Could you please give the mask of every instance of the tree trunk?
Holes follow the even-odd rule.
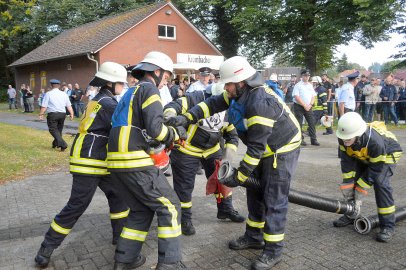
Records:
[[[224,56],[227,58],[237,55],[239,46],[238,38],[239,36],[237,32],[235,27],[229,22],[226,12],[225,8],[220,4],[214,6],[214,10],[213,12],[215,24],[218,26],[216,40],[219,45]]]

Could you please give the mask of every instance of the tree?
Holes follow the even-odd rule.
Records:
[[[346,54],[342,54],[344,55],[339,59],[337,61],[336,68],[337,72],[344,72],[342,71],[346,70],[350,69],[350,66],[348,62],[348,56],[347,58]]]
[[[250,58],[257,57],[262,58],[273,53],[283,54],[293,63],[309,68],[313,73],[332,65],[333,54],[336,47],[341,44],[346,44],[350,41],[355,39],[367,48],[371,48],[374,42],[385,40],[388,32],[395,22],[397,12],[400,8],[399,1],[393,0],[345,0],[341,1],[327,0],[289,0],[284,1],[268,0],[249,0],[242,3],[232,21],[240,30],[241,36],[240,42],[248,47],[250,52],[256,52]]]
[[[393,72],[401,62],[401,60],[394,60],[390,61],[383,63],[381,68],[381,72]]]
[[[239,41],[239,34],[236,27],[231,22],[235,13],[239,10],[239,5],[238,1],[229,2],[225,0],[209,0],[211,1],[199,0],[194,1],[186,0],[175,0],[174,3],[191,22],[192,22],[203,32],[220,48],[225,57],[231,57],[237,55],[241,44]]]
[[[31,18],[31,12],[36,1],[34,0],[14,0],[10,1],[0,1],[0,85],[4,85],[11,82],[11,75],[9,71],[6,67],[13,60],[11,56],[21,47],[27,45],[28,41],[21,41],[20,44],[15,44],[15,40],[24,33],[28,31],[29,22]]]
[[[381,71],[382,67],[383,66],[379,63],[376,62],[372,63],[372,65],[368,67],[368,70],[372,71],[376,73],[379,73]]]

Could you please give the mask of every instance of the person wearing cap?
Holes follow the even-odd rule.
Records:
[[[338,102],[339,115],[340,117],[345,114],[344,113],[348,112],[355,111],[356,107],[356,102],[354,92],[354,87],[357,85],[358,81],[359,71],[357,71],[348,75],[347,74],[348,82],[344,84],[341,88],[339,93]]]
[[[365,86],[369,84],[368,77],[364,74],[363,73],[360,77],[360,79],[357,84],[354,88],[354,94],[356,101],[356,111],[362,115],[366,113],[364,113],[365,109],[365,95],[363,94],[363,90]]]
[[[39,117],[40,120],[43,120],[45,112],[47,112],[47,123],[50,133],[54,139],[52,143],[52,148],[60,148],[62,152],[68,147],[67,143],[63,140],[62,135],[63,128],[66,115],[66,108],[70,115],[70,119],[73,120],[74,115],[69,97],[65,93],[59,89],[60,85],[60,81],[55,79],[51,79],[50,82],[52,89],[45,96],[42,102],[42,106],[40,110]]]
[[[392,193],[393,191],[390,181],[396,166],[402,154],[402,149],[394,134],[381,127],[370,125],[368,126],[359,114],[355,112],[347,112],[339,120],[336,134],[338,138],[343,181],[340,187],[344,197],[348,201],[354,203],[357,208],[361,206],[362,201],[367,194],[369,189],[373,187],[374,189],[379,221],[380,230],[376,236],[376,240],[380,242],[386,242],[390,241],[394,233],[395,223],[395,205]],[[353,223],[355,217],[351,217],[344,215],[332,223],[336,227],[343,227]]]
[[[300,125],[290,110],[273,91],[263,86],[264,82],[261,74],[254,69],[243,56],[235,56],[224,61],[220,67],[220,83],[225,83],[226,94],[213,96],[195,106],[183,115],[177,117],[176,124],[185,125],[197,123],[198,120],[228,109],[228,120],[237,130],[239,137],[247,147],[246,153],[238,168],[232,170],[231,175],[220,180],[224,185],[235,187],[243,184],[251,175],[260,180],[261,189],[246,189],[249,217],[246,221],[245,233],[237,239],[229,242],[229,248],[234,250],[255,249],[263,249],[262,254],[251,264],[251,269],[270,269],[276,264],[280,262],[284,243],[286,219],[288,208],[288,197],[291,180],[295,171],[300,151],[301,135]]]
[[[85,113],[80,122],[78,132],[75,137],[71,150],[70,157],[70,171],[73,176],[72,188],[70,197],[65,207],[56,215],[47,232],[35,259],[38,266],[45,267],[49,264],[50,258],[53,252],[63,241],[70,232],[77,221],[90,204],[98,186],[105,193],[110,209],[110,216],[113,234],[112,243],[116,244],[123,227],[123,223],[129,212],[129,209],[122,199],[117,195],[117,191],[114,189],[113,182],[107,170],[107,145],[109,133],[111,126],[111,117],[117,105],[114,95],[118,95],[122,91],[126,78],[126,70],[121,65],[111,62],[104,62],[95,76],[89,84],[93,86],[101,87],[99,92],[88,104]]]
[[[313,107],[313,111],[315,119],[315,121],[319,121],[324,117],[323,121],[328,121],[327,100],[327,91],[322,84],[322,80],[319,76],[315,76],[311,78],[311,82],[313,83],[314,90],[317,94],[316,98],[315,99]],[[326,126],[326,132],[323,133],[323,135],[328,135],[333,134],[333,130],[332,130],[331,126]]]
[[[208,67],[203,67],[199,69],[199,80],[195,82],[190,85],[186,92],[203,91],[204,91],[209,84],[210,76],[212,70]]]
[[[207,178],[211,176],[215,170],[215,160],[228,159],[235,155],[238,145],[238,137],[236,129],[233,125],[225,125],[224,120],[226,111],[222,111],[202,120],[195,124],[191,124],[186,127],[188,131],[188,136],[184,145],[171,151],[171,163],[173,174],[174,189],[180,199],[182,212],[181,221],[183,235],[192,235],[196,233],[192,220],[192,194],[195,184],[196,173],[200,163],[202,164]],[[170,103],[164,107],[164,114],[169,125],[176,115],[179,115],[211,96],[215,96],[223,94],[224,90],[224,84],[220,83],[210,84],[205,91],[197,91],[187,94],[183,97]],[[217,219],[229,219],[234,222],[244,222],[245,218],[238,213],[234,208],[232,202],[232,193],[228,196],[217,200]],[[220,146],[220,141],[223,136],[225,143],[225,147],[224,152]],[[216,199],[221,194],[215,193]]]
[[[315,126],[315,118],[313,112],[312,107],[315,101],[316,93],[313,88],[313,85],[309,81],[310,76],[310,72],[306,69],[301,71],[301,81],[296,84],[292,92],[294,104],[293,109],[294,114],[299,123],[301,128],[303,123],[303,117],[305,118],[308,124],[308,132],[311,139],[311,145],[319,146],[320,145],[317,139],[316,131]],[[305,146],[307,145],[302,136],[302,145]]]
[[[180,139],[186,138],[186,132],[184,128],[175,128],[164,125],[163,109],[159,91],[171,77],[173,70],[173,63],[170,57],[162,52],[153,51],[146,54],[143,60],[134,67],[131,73],[139,81],[136,85],[128,89],[120,101],[112,117],[112,127],[108,141],[107,166],[119,190],[120,194],[130,208],[130,212],[117,244],[114,260],[115,260],[114,269],[130,269],[138,267],[145,263],[145,256],[141,254],[142,245],[145,241],[155,213],[157,214],[158,228],[158,262],[156,269],[160,270],[171,269],[187,269],[182,261],[180,237],[181,233],[180,216],[180,204],[179,199],[162,172],[154,165],[154,161],[150,156],[150,148],[159,144],[165,144],[167,148]]]

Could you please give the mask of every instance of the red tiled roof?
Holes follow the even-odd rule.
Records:
[[[394,78],[398,79],[402,79],[406,80],[406,69],[402,70],[399,70],[397,71],[393,74]]]
[[[167,4],[166,0],[154,4],[145,6],[141,8],[105,18],[76,27],[65,31],[55,37],[22,57],[8,66],[17,66],[46,61],[47,60],[54,60],[79,55],[96,52],[104,46],[129,29],[147,17]]]

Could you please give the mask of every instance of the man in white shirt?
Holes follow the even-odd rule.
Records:
[[[207,67],[203,67],[199,69],[199,80],[191,85],[190,86],[187,90],[186,92],[203,91],[206,89],[209,84],[211,69]]]
[[[356,107],[356,102],[354,92],[354,87],[357,85],[358,81],[359,71],[354,72],[354,73],[347,75],[348,81],[348,82],[341,87],[340,95],[338,99],[339,101],[339,112],[340,118],[345,113],[347,112],[354,111]]]
[[[7,92],[9,103],[9,110],[11,110],[14,105],[15,109],[17,109],[16,100],[16,94],[17,94],[15,89],[11,86],[13,85],[9,85],[8,88]]]
[[[49,130],[50,134],[54,137],[54,141],[52,143],[52,148],[60,148],[62,152],[68,147],[67,143],[63,140],[62,136],[62,132],[66,115],[66,108],[70,114],[70,119],[73,120],[74,115],[69,97],[65,93],[59,89],[60,85],[60,81],[55,79],[51,79],[50,82],[52,90],[46,93],[42,102],[42,106],[39,115],[39,119],[43,121],[45,110],[47,113],[47,123]]]
[[[310,74],[308,70],[305,69],[301,71],[301,81],[296,84],[293,90],[292,94],[293,98],[294,106],[293,105],[294,114],[300,125],[302,128],[303,120],[304,116],[308,124],[308,129],[309,135],[311,139],[311,145],[319,146],[320,145],[317,139],[315,127],[315,121],[312,109],[315,99],[316,95],[317,95],[313,88],[313,84],[309,82]],[[303,138],[302,134],[302,144],[303,146],[307,145]]]

